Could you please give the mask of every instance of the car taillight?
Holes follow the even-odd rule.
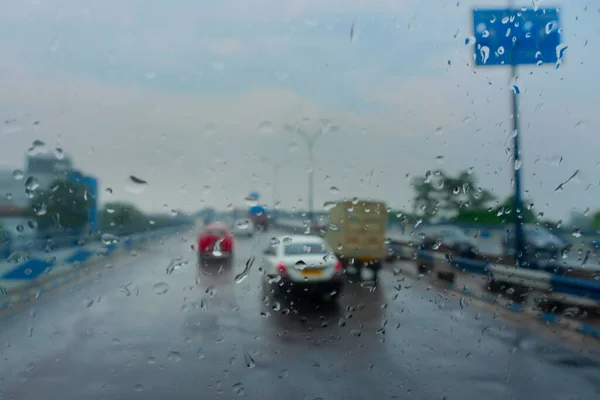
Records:
[[[277,264],[277,271],[278,273],[284,275],[282,274],[287,274],[287,269],[284,264],[280,262],[280,263]]]
[[[335,272],[342,272],[343,268],[343,265],[341,261],[339,260],[337,260],[335,267]]]

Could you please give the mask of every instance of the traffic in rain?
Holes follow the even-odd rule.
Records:
[[[4,54],[0,80],[0,400],[75,399],[379,399],[600,400],[600,158],[596,149],[600,84],[594,72],[600,68],[600,7],[578,0],[568,2],[443,0],[427,3],[411,0],[336,1],[286,0],[143,2],[53,0],[6,3],[0,18]]]

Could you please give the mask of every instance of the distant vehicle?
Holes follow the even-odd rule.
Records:
[[[422,244],[424,248],[429,250],[448,249],[456,251],[461,255],[467,257],[471,257],[478,252],[477,242],[475,238],[468,235],[460,227],[449,225],[432,225],[430,226],[424,226],[418,230],[418,235],[422,240]]]
[[[282,236],[273,241],[276,245],[270,245],[263,253],[263,268],[266,273],[266,284],[275,289],[279,289],[285,294],[296,296],[311,295],[318,295],[327,300],[334,300],[339,294],[342,289],[342,264],[333,253],[330,247],[321,237],[305,235]]]
[[[239,219],[235,221],[232,227],[232,231],[231,231],[234,236],[243,236],[250,237],[254,235],[256,229],[254,223],[250,219],[246,218],[244,219]]]
[[[544,227],[533,224],[524,224],[523,228],[525,239],[525,247],[526,257],[528,262],[555,262],[561,259],[562,252],[570,246],[557,237]],[[514,229],[512,229],[505,237],[503,241],[503,250],[504,254],[510,257],[515,257],[515,251],[514,245],[515,241],[515,236]]]
[[[233,257],[233,239],[228,227],[222,223],[218,225],[209,225],[204,227],[198,237],[198,254],[199,262],[201,262],[212,260],[223,260],[230,261]]]
[[[256,228],[262,231],[267,231],[269,226],[269,220],[267,212],[265,208],[259,205],[257,205],[250,208],[248,213],[248,217],[253,223]]]
[[[385,202],[355,200],[338,202],[330,211],[329,220],[325,235],[325,240],[334,251],[337,257],[341,260],[345,267],[352,265],[360,274],[360,269],[367,267],[373,272],[375,280],[380,269],[387,257],[387,246],[385,242],[385,235],[387,223],[387,212]]]

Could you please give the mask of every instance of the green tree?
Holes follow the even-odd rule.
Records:
[[[112,202],[104,205],[99,217],[100,226],[102,230],[112,230],[116,229],[125,231],[126,230],[142,230],[148,227],[149,221],[147,217],[138,209],[133,205],[128,203]]]
[[[594,213],[592,217],[592,226],[594,230],[599,231],[600,229],[600,210]]]
[[[488,190],[478,186],[476,176],[468,170],[463,170],[455,176],[448,175],[442,171],[437,171],[433,173],[429,171],[423,176],[419,176],[413,179],[413,188],[415,191],[415,196],[413,202],[413,212],[421,216],[425,219],[430,219],[437,214],[448,217],[457,217],[464,209],[475,210],[485,210],[490,202],[494,200],[495,196]]]
[[[30,213],[36,220],[39,229],[43,230],[54,229],[82,229],[87,225],[89,217],[89,208],[92,203],[85,185],[67,180],[57,179],[52,183],[48,189],[41,190],[37,190],[30,204]]]

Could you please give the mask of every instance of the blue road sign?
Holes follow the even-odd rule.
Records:
[[[518,65],[541,65],[547,63],[557,63],[561,59],[567,46],[561,45],[561,32],[558,9],[523,10],[519,9],[475,9],[473,13],[473,22],[475,41],[475,61],[477,66]]]

